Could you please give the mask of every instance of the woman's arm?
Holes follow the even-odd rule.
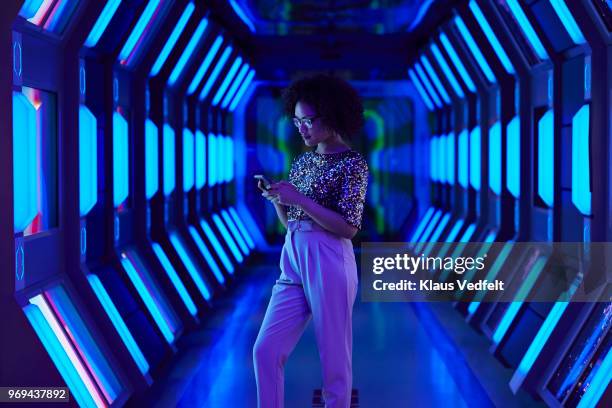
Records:
[[[286,207],[278,202],[278,198],[275,194],[270,194],[263,186],[261,179],[258,183],[258,187],[262,192],[262,196],[270,201],[274,206],[278,217],[283,226],[287,228],[288,223],[287,218],[287,212]]]

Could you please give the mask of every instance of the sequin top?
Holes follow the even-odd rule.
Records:
[[[359,229],[361,225],[368,179],[368,164],[361,154],[353,150],[347,150],[342,152],[326,154],[321,154],[313,151],[304,153],[298,156],[292,164],[289,175],[289,182],[295,186],[297,190],[312,199],[317,203],[342,215],[347,223]],[[288,221],[303,220],[310,220],[309,216],[298,207],[290,206],[287,212]]]

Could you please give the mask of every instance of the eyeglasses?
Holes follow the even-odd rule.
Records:
[[[299,129],[302,124],[303,124],[307,127],[305,128],[311,129],[313,125],[313,123],[316,119],[320,118],[319,116],[316,116],[312,117],[305,117],[301,119],[294,117],[293,120],[294,125]]]

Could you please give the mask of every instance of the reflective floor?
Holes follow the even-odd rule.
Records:
[[[442,407],[485,407],[497,405],[499,401],[492,401],[451,338],[438,322],[433,310],[448,309],[449,316],[460,317],[447,305],[433,305],[398,303],[361,303],[358,298],[354,312],[354,388],[359,390],[359,407],[392,407],[405,406]],[[249,269],[248,275],[230,295],[220,302],[214,315],[201,329],[184,337],[179,343],[179,355],[165,378],[156,382],[147,394],[132,399],[128,405],[163,407],[256,407],[256,392],[251,351],[277,272],[276,265],[271,265]],[[320,364],[311,324],[288,361],[286,368],[285,394],[287,407],[311,407],[313,389],[321,387]],[[522,406],[526,400],[517,399],[514,404],[508,397],[506,406]],[[464,335],[475,334],[463,323]],[[487,349],[482,349],[483,357],[489,356]]]

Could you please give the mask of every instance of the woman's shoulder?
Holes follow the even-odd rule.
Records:
[[[347,152],[346,159],[347,163],[348,163],[352,166],[354,166],[362,170],[368,171],[368,166],[367,161],[364,156],[364,155],[357,151],[351,149],[351,150]]]

